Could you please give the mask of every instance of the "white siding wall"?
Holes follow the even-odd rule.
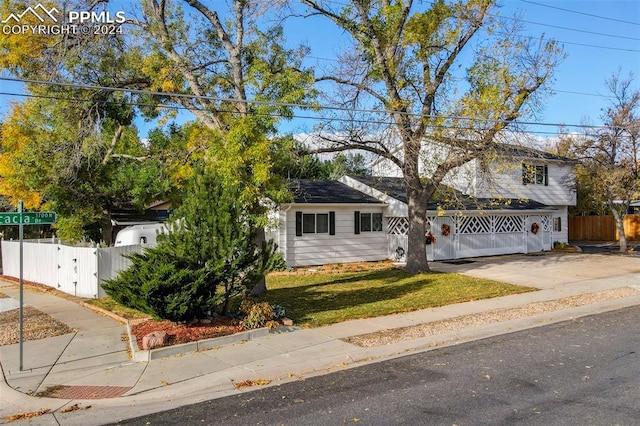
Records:
[[[363,261],[374,261],[387,259],[387,229],[386,218],[383,217],[383,232],[362,232],[358,234],[354,234],[354,212],[359,211],[363,213],[383,213],[383,206],[329,206],[295,205],[286,211],[281,209],[281,216],[284,220],[280,227],[280,241],[286,241],[286,247],[280,247],[285,255],[287,266],[292,267]],[[295,215],[297,211],[305,213],[324,213],[335,212],[335,235],[323,234],[305,234],[296,237],[296,220]]]
[[[389,177],[403,177],[402,171],[396,164],[389,160],[385,158],[378,158],[371,166],[372,176]]]
[[[556,162],[543,163],[548,166],[548,185],[528,184],[523,186],[522,179],[522,163],[544,165],[540,162],[525,160],[521,162],[507,163],[502,164],[496,163],[491,166],[492,172],[492,182],[485,181],[477,185],[475,196],[488,198],[500,196],[507,198],[517,198],[530,199],[551,206],[564,206],[576,204],[576,193],[572,186],[574,179],[574,173],[575,167],[571,164]]]
[[[560,232],[553,229],[552,234],[552,238],[553,242],[557,241],[559,242],[568,243],[568,206],[552,206],[558,210],[552,214],[554,219],[559,218],[560,220]]]
[[[488,175],[482,175],[477,159],[472,161],[449,172],[443,181],[444,184],[451,186],[465,193],[481,198],[491,198],[498,197],[531,199],[552,206],[567,206],[576,204],[576,194],[573,188],[575,180],[575,165],[560,161],[545,161],[541,159],[529,159],[523,158],[494,163],[490,166]],[[529,164],[548,165],[549,185],[522,185],[522,166],[523,162]],[[421,157],[420,170],[422,174],[426,174],[446,157],[446,148],[438,150],[438,146],[434,144],[421,147]],[[402,176],[400,168],[392,162],[386,159],[380,159],[372,164],[373,176],[398,177]]]

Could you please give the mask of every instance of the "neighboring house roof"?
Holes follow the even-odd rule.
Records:
[[[529,210],[553,210],[553,208],[541,203],[532,200],[475,198],[463,194],[459,191],[447,187],[444,192],[437,192],[428,204],[427,210],[436,210],[439,208],[447,210],[512,210],[516,211]],[[381,192],[406,204],[407,203],[406,190],[403,178],[393,177],[357,176],[349,176],[353,179]]]
[[[495,143],[496,153],[503,154],[507,157],[522,159],[544,160],[551,161],[556,161],[570,163],[579,163],[578,160],[567,157],[554,154],[534,148],[521,145],[504,143]],[[386,161],[385,157],[377,157],[367,165],[371,167],[382,161]],[[392,154],[395,154],[402,150],[402,144],[398,144],[390,150]]]
[[[296,180],[291,182],[290,189],[294,196],[294,203],[331,204],[384,204],[383,202],[337,181],[325,180]]]

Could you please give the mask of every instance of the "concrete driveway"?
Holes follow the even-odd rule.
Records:
[[[565,288],[578,283],[582,285],[590,281],[612,281],[612,287],[617,283],[616,287],[627,285],[640,285],[640,256],[616,256],[601,254],[542,253],[533,255],[512,255],[492,257],[468,259],[471,263],[458,265],[442,262],[431,262],[432,269],[439,271],[456,272],[472,276],[497,280],[514,284],[530,286],[542,289],[553,288]]]
[[[596,254],[624,255],[619,252],[620,247],[619,243],[615,242],[578,242],[573,244],[579,247],[583,253],[590,254]],[[640,256],[640,243],[635,241],[627,242],[627,248],[636,250],[634,252],[627,254],[633,256]]]

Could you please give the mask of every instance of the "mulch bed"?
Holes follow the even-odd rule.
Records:
[[[158,321],[151,319],[135,322],[131,324],[131,332],[136,338],[138,348],[142,349],[142,340],[144,336],[152,332],[159,331],[165,331],[168,336],[167,342],[165,346],[187,343],[201,340],[229,335],[243,331],[242,327],[240,327],[237,320],[222,317],[209,320],[212,323],[181,324],[169,321]]]
[[[26,306],[23,310],[23,341],[35,340],[52,337],[74,332],[75,330],[65,324],[46,314],[30,306]],[[19,343],[19,309],[15,309],[0,313],[0,345],[7,345]]]

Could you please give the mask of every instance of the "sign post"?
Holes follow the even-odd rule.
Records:
[[[18,212],[0,212],[0,226],[14,225],[18,225],[19,229],[19,369],[23,372],[23,307],[24,303],[23,280],[23,247],[24,225],[34,225],[51,224],[56,222],[57,216],[55,212],[23,212],[23,202],[21,199],[18,204]]]
[[[23,312],[24,308],[23,279],[23,233],[24,227],[22,221],[23,202],[21,199],[18,206],[19,224],[19,275],[19,290],[20,294],[19,307],[19,371],[23,371]]]

